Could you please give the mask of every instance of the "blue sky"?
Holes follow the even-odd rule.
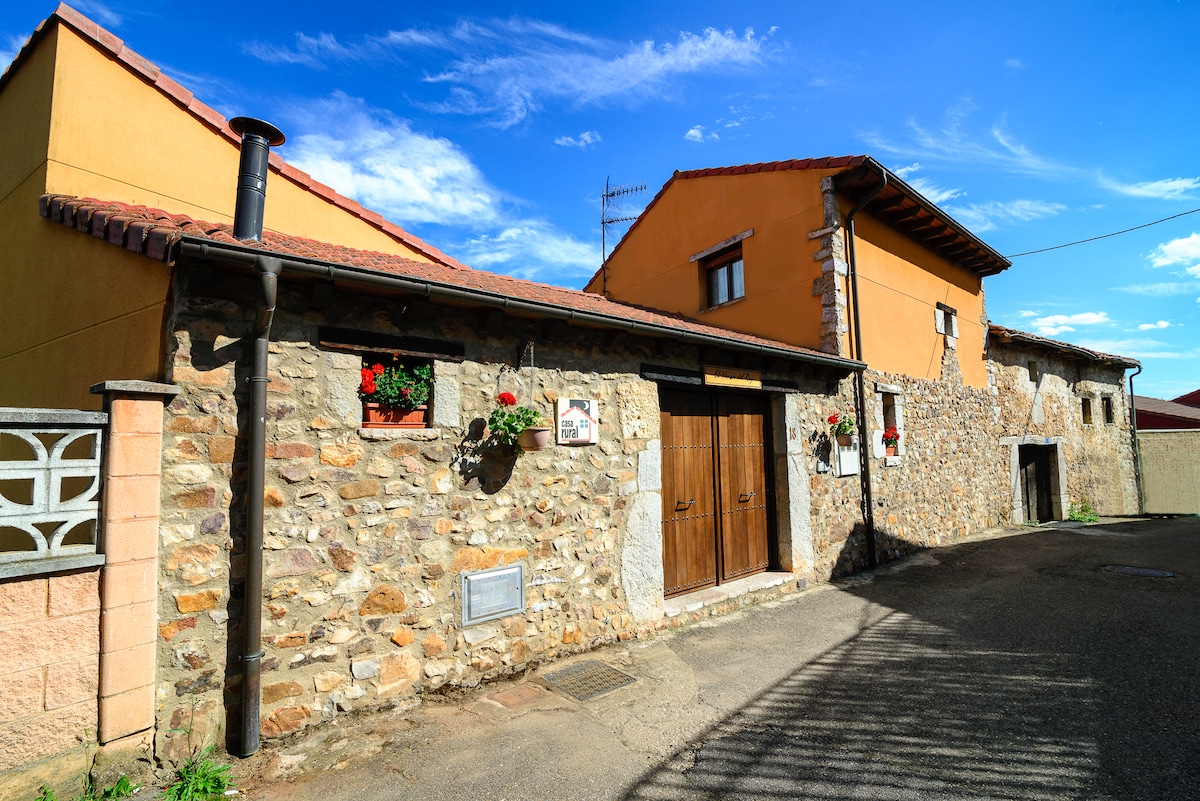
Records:
[[[821,3],[767,2],[454,4],[375,2],[202,5],[80,0],[73,4],[229,118],[242,113],[271,120],[287,134],[283,157],[474,267],[580,288],[600,262],[600,193],[608,176],[617,184],[647,183],[648,193],[625,199],[622,211],[635,214],[675,170],[795,158],[868,153],[896,172],[1007,256],[1092,237],[1182,214],[1174,220],[1095,242],[1014,259],[1012,269],[985,282],[989,315],[994,322],[1143,361],[1136,392],[1168,399],[1200,387],[1200,213],[1200,168],[1198,153],[1200,4],[1192,2]],[[0,62],[6,63],[53,4],[10,0],[0,21]]]

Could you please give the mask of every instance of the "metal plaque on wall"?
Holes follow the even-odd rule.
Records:
[[[462,605],[462,625],[466,626],[510,615],[524,613],[524,564],[517,563],[510,565],[463,575],[461,591]]]

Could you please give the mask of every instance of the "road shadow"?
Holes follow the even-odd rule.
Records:
[[[1200,708],[1196,638],[1200,633],[1200,609],[1191,575],[1200,575],[1196,554],[1200,533],[1178,525],[1161,535],[1129,523],[1078,531],[1045,531],[933,550],[901,571],[851,577],[837,586],[866,602],[856,634],[804,664],[699,735],[628,787],[622,799],[909,799],[976,798],[1031,799],[1104,798],[1191,799],[1200,794],[1200,736],[1193,721]],[[1100,569],[1110,560],[1126,563],[1170,561],[1183,573],[1174,583],[1129,579]]]

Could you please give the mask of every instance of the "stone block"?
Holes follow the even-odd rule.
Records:
[[[44,577],[37,577],[4,581],[0,581],[0,627],[31,621],[44,619],[47,615],[48,593],[48,579]]]
[[[157,595],[157,559],[152,558],[147,560],[105,565],[102,571],[101,597],[105,610],[155,600]]]
[[[154,725],[154,685],[149,685],[102,698],[99,705],[99,742],[105,743],[149,729]]]
[[[361,616],[382,615],[400,612],[407,608],[406,598],[403,592],[397,588],[390,585],[380,585],[371,589],[358,610]]]
[[[102,697],[115,695],[147,685],[153,684],[156,678],[156,644],[152,642],[115,652],[102,654],[100,660],[99,692]]]
[[[49,594],[48,613],[50,617],[56,617],[100,609],[99,584],[100,569],[90,569],[85,571],[54,576],[49,579]]]
[[[0,765],[9,766],[26,764],[61,754],[71,749],[81,747],[94,738],[96,730],[96,702],[94,698],[88,701],[60,708],[36,717],[24,719],[0,727]]]
[[[175,602],[178,610],[182,615],[194,612],[211,610],[216,608],[222,595],[222,589],[212,588],[197,593],[176,595]]]
[[[157,557],[158,535],[156,521],[151,519],[111,521],[106,525],[103,545],[106,558],[106,567],[130,561]]]
[[[129,434],[160,434],[163,427],[163,405],[160,399],[146,400],[126,398],[114,398],[110,405],[110,430],[112,435]]]
[[[107,480],[104,496],[105,520],[157,519],[159,514],[159,476],[119,476]]]
[[[343,686],[346,681],[346,677],[342,674],[336,671],[323,671],[314,675],[314,688],[316,692],[323,693],[330,692]]]
[[[303,694],[304,690],[302,685],[295,681],[285,681],[262,686],[262,691],[261,699],[263,704],[273,704],[285,698],[299,696]]]
[[[311,713],[307,707],[299,706],[286,706],[273,711],[262,722],[260,728],[261,735],[265,738],[270,739],[278,738],[293,733],[302,729],[306,726]]]
[[[38,798],[40,787],[44,785],[54,790],[59,798],[76,798],[84,792],[83,778],[88,772],[90,761],[86,748],[80,745],[56,756],[10,769],[7,763],[0,762],[4,767],[0,769],[0,799],[15,801]],[[9,735],[0,725],[0,740]]]
[[[45,668],[36,667],[31,669],[0,677],[0,725],[19,719],[32,717],[41,713],[44,709]]]
[[[99,651],[98,639],[96,635],[99,612],[94,611],[58,618],[0,627],[0,642],[5,646],[0,651],[0,676],[42,666],[72,661]]]
[[[224,436],[209,436],[207,445],[208,457],[211,464],[232,464],[235,456],[237,441],[234,437]]]
[[[157,623],[157,605],[155,600],[105,610],[100,619],[100,639],[101,647],[104,652],[115,652],[154,641],[154,634]]]
[[[379,683],[377,695],[381,697],[386,696],[397,696],[403,694],[413,687],[420,678],[420,663],[416,658],[405,652],[400,652],[382,657],[379,661],[378,679]]]
[[[57,709],[96,698],[98,687],[99,655],[90,655],[73,661],[54,664],[46,667],[45,694],[45,710]]]
[[[151,434],[115,434],[110,437],[105,455],[105,471],[108,476],[136,476],[159,475],[162,456],[162,437],[158,432]]]

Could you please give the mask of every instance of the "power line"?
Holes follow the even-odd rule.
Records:
[[[1147,223],[1122,230],[1084,239],[1041,249],[1005,256],[1010,259],[1047,252],[1116,236],[1152,226],[1195,213],[1200,212],[1200,207]]]

